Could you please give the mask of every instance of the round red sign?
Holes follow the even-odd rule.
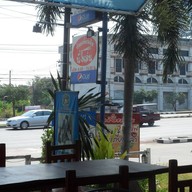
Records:
[[[96,43],[95,39],[91,37],[89,38],[88,38],[85,36],[84,36],[79,39],[78,40],[75,44],[73,50],[73,58],[76,64],[80,66],[85,66],[90,64],[96,55]]]

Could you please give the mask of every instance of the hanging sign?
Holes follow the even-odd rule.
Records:
[[[54,143],[57,145],[62,145],[71,143],[76,140],[79,139],[78,128],[78,92],[68,91],[59,91],[55,93],[55,104],[54,109],[55,113],[54,128]]]
[[[92,37],[88,37],[85,35],[76,37],[73,38],[72,50],[72,54],[71,77],[71,84],[90,83],[95,83],[97,78],[97,58],[98,50],[97,52],[98,46],[98,35]]]
[[[102,12],[99,12],[91,10],[85,10],[87,11],[83,11],[77,14],[72,15],[71,18],[71,23],[73,27],[78,27],[78,28],[82,27],[86,27],[88,25],[101,21],[102,17]]]

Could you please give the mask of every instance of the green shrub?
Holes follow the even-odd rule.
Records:
[[[41,149],[42,147],[41,156],[41,163],[44,163],[45,161],[45,144],[48,140],[49,141],[53,142],[53,137],[54,139],[53,133],[54,135],[54,131],[53,127],[45,129],[44,130],[44,131],[41,137],[42,143]]]

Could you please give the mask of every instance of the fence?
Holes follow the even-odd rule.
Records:
[[[147,150],[141,151],[133,151],[129,152],[127,156],[130,157],[136,155],[134,156],[138,156],[137,159],[138,157],[138,161],[143,163],[150,164],[151,162],[151,149],[149,148],[145,149]],[[116,157],[118,157],[121,155],[117,153],[116,152]],[[135,157],[134,158],[135,160]]]
[[[39,161],[40,163],[41,159],[40,157],[36,158],[31,157],[31,155],[19,155],[17,156],[6,156],[6,161],[12,160],[16,160],[16,159],[20,160],[24,159],[25,163],[25,165],[30,165],[32,161]]]
[[[151,162],[151,152],[150,148],[145,149],[147,150],[141,151],[134,151],[129,153],[128,156],[135,155],[139,155],[139,162],[150,164]],[[21,155],[17,156],[6,156],[6,161],[20,159],[24,159],[25,163],[25,165],[30,165],[32,161],[39,161],[39,162],[41,161],[41,157],[35,158],[31,157],[31,155]],[[118,156],[118,154],[115,155]]]

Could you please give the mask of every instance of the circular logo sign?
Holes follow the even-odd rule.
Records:
[[[93,37],[88,38],[85,36],[84,36],[79,39],[78,40],[75,44],[73,50],[73,58],[76,64],[80,66],[85,66],[90,64],[96,55],[96,42]]]
[[[82,74],[80,72],[77,76],[77,79],[80,80],[82,79]]]

